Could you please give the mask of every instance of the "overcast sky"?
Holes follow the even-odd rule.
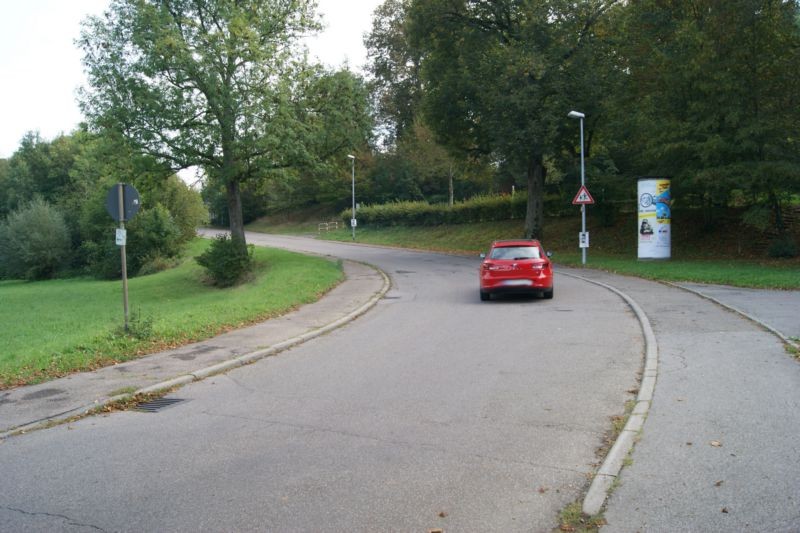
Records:
[[[46,139],[72,131],[82,119],[75,97],[75,90],[84,83],[80,52],[73,43],[79,34],[81,20],[92,14],[101,14],[108,4],[108,0],[0,0],[0,158],[10,157],[27,131],[38,131]],[[309,42],[311,54],[330,66],[338,66],[347,60],[352,69],[358,70],[365,62],[366,53],[363,47],[363,34],[370,30],[372,13],[382,0],[317,0],[326,28],[320,35]]]

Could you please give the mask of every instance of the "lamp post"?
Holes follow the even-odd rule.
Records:
[[[580,143],[581,165],[581,186],[585,188],[585,176],[584,153],[584,122],[585,114],[574,110],[568,113],[568,118],[576,118],[580,120]],[[581,204],[582,226],[582,233],[586,234],[586,204]],[[586,247],[582,247],[582,264],[586,265]]]
[[[352,215],[351,220],[352,236],[352,240],[355,241],[356,212],[355,201],[355,185],[354,172],[355,156],[348,153],[347,157],[351,160],[352,164]]]

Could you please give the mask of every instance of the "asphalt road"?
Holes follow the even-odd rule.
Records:
[[[0,531],[429,531],[548,531],[557,524],[557,511],[581,495],[612,416],[620,414],[637,386],[643,351],[640,327],[619,297],[600,287],[557,274],[554,300],[512,298],[481,303],[477,295],[477,259],[277,237],[251,235],[249,241],[365,261],[386,271],[394,281],[392,289],[374,310],[349,325],[274,357],[180,389],[170,397],[185,400],[158,413],[120,412],[36,432],[0,443]]]

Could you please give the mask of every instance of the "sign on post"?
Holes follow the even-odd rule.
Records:
[[[106,209],[115,221],[122,222],[128,221],[132,219],[138,211],[140,207],[140,200],[138,192],[131,184],[116,184],[109,189],[106,199]],[[121,204],[119,198],[119,188],[122,187],[122,199]]]
[[[579,232],[579,248],[589,248],[589,232]]]
[[[582,185],[572,202],[573,205],[582,205],[593,204],[595,203],[587,188],[583,185]]]
[[[127,333],[129,326],[128,295],[126,255],[126,233],[124,222],[133,218],[140,208],[140,201],[138,191],[130,184],[117,183],[109,189],[106,199],[106,209],[113,219],[120,223],[120,227],[116,229],[115,242],[120,247],[121,259],[121,270],[123,285],[124,328]]]

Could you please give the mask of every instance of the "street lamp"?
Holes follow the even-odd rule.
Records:
[[[352,165],[352,215],[351,220],[352,236],[352,240],[355,241],[356,212],[355,201],[355,173],[354,175],[355,156],[348,153],[347,158],[351,159]]]
[[[581,184],[582,188],[585,187],[585,176],[584,153],[584,122],[585,114],[574,110],[568,113],[568,118],[576,118],[580,120],[580,143],[581,165]],[[586,234],[586,205],[581,203],[582,225],[582,233]],[[582,264],[586,265],[586,247],[582,247]]]

